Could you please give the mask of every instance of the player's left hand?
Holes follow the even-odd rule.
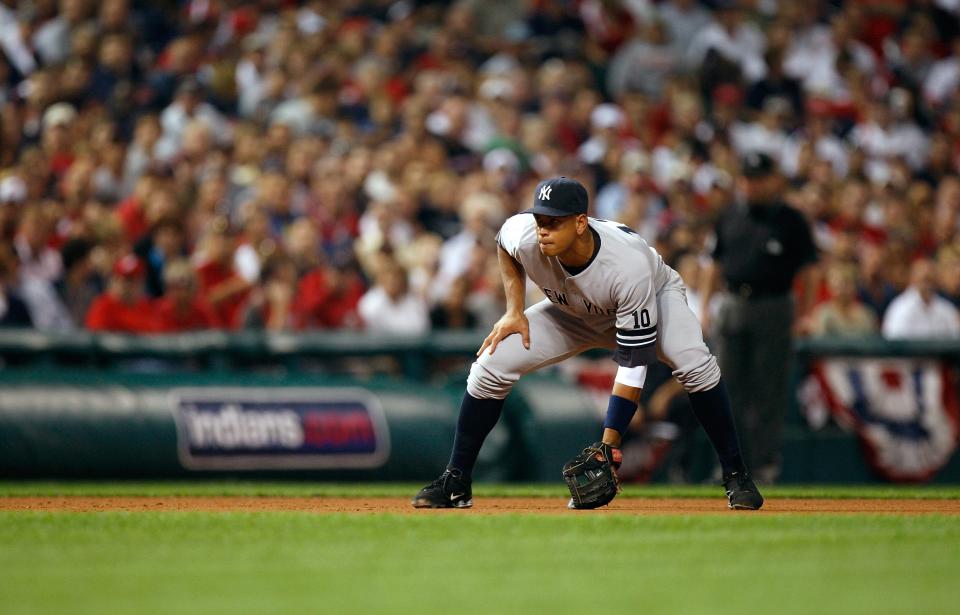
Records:
[[[530,345],[529,322],[526,316],[522,313],[514,315],[509,313],[500,318],[494,326],[490,334],[486,337],[477,353],[478,358],[489,347],[491,356],[494,353],[497,346],[501,341],[510,335],[518,332],[521,336],[524,348],[529,349]]]

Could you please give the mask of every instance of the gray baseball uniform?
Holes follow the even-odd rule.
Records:
[[[472,366],[467,386],[468,393],[478,399],[504,399],[521,375],[593,348],[608,348],[615,351],[614,358],[621,367],[633,368],[653,363],[658,356],[673,368],[675,375],[689,393],[706,390],[715,386],[721,376],[716,360],[704,343],[699,322],[687,305],[684,286],[680,277],[637,233],[617,222],[589,218],[589,225],[600,245],[593,258],[578,274],[571,275],[556,258],[543,256],[538,244],[534,215],[523,213],[507,219],[498,235],[498,244],[521,264],[526,274],[545,294],[547,298],[525,310],[530,326],[530,349],[524,349],[520,335],[511,335],[500,342],[493,355],[486,351]]]

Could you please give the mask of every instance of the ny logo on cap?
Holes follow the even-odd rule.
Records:
[[[552,186],[545,185],[541,187],[539,194],[538,200],[550,200],[550,194],[552,190]]]

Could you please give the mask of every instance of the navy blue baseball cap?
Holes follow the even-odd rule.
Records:
[[[534,206],[524,212],[549,216],[562,217],[587,213],[588,205],[588,197],[586,189],[580,182],[564,176],[560,176],[542,181],[537,186],[534,192]]]

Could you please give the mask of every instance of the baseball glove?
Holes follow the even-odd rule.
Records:
[[[608,504],[620,492],[617,471],[622,461],[622,454],[620,450],[602,442],[597,442],[587,447],[579,454],[564,465],[562,472],[563,478],[571,493],[570,508],[581,509],[594,509]]]

